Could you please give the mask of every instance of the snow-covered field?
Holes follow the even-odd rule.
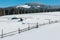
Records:
[[[6,33],[7,33],[17,30],[19,29],[17,28],[23,29],[29,27],[27,26],[33,27],[31,26],[36,26],[37,22],[38,24],[49,23],[51,21],[60,21],[60,12],[48,12],[46,13],[37,13],[31,14],[33,13],[29,14],[23,14],[13,15],[1,16],[0,19],[0,36],[2,33],[2,28],[3,30],[4,35]],[[3,38],[0,38],[0,40],[60,40],[60,23],[58,22],[59,23],[54,23],[41,26],[40,25],[38,29],[33,29],[29,31],[24,32],[19,34],[18,31],[16,32],[17,34],[12,36],[8,36]],[[20,19],[21,17],[23,20],[24,21],[19,21]],[[15,19],[11,20],[13,18],[15,17],[19,19]],[[23,23],[24,23],[24,24],[23,25]]]

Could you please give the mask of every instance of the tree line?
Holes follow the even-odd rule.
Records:
[[[60,11],[60,8],[52,9],[53,8],[49,9],[45,8],[40,8],[36,9],[32,8],[26,9],[28,8],[6,8],[2,9],[1,7],[0,12],[0,16],[4,15],[8,15],[17,14],[21,14],[34,13],[38,13],[45,12],[49,12]]]

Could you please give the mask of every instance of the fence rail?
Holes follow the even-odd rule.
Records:
[[[57,21],[49,21],[51,22],[41,24],[37,23],[35,25],[37,26],[31,26],[33,27],[28,26],[28,27],[23,29],[17,28],[19,29],[11,32],[5,33],[3,33],[4,32],[2,28],[2,30],[2,34],[0,34],[0,38],[4,38],[4,37],[16,35],[16,34],[24,32],[32,29],[37,28],[40,26],[47,25],[47,24],[51,24],[60,22],[60,20],[55,20]]]

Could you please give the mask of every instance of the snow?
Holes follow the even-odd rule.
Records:
[[[59,24],[60,21],[60,12],[48,12],[44,13],[37,13],[31,14],[33,13],[29,14],[25,14],[11,15],[1,16],[0,19],[0,36],[3,28],[3,33],[5,34],[13,31],[17,31],[17,32],[14,32],[18,34],[10,36],[9,36],[2,38],[0,38],[0,40],[60,40],[59,36],[60,38],[60,22]],[[39,26],[39,28],[34,29],[24,32],[23,32],[19,34],[18,31],[16,30],[18,30],[19,27],[21,30],[25,28],[28,28],[28,26],[31,27],[35,26],[33,27],[35,27],[38,22],[38,24],[49,23],[49,21],[59,21],[58,23],[47,24],[42,26]],[[24,20],[19,22],[18,23],[19,19],[16,19],[12,20],[10,19],[14,17],[21,18]],[[24,23],[24,24],[23,25],[23,23]]]
[[[36,6],[39,7],[41,6]]]
[[[24,5],[19,5],[21,6],[17,6],[16,8],[21,7],[26,8],[30,8],[32,6]]]

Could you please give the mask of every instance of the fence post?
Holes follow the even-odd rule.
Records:
[[[2,37],[0,38],[3,38],[3,28],[2,31],[2,36],[1,34]]]
[[[19,35],[21,31],[19,27],[18,30]]]
[[[28,27],[28,30],[30,30],[30,27]]]
[[[36,28],[40,27],[38,25],[38,21],[36,27]]]
[[[51,24],[51,20],[49,20],[49,24]]]
[[[30,30],[30,26],[28,22],[28,30]]]

